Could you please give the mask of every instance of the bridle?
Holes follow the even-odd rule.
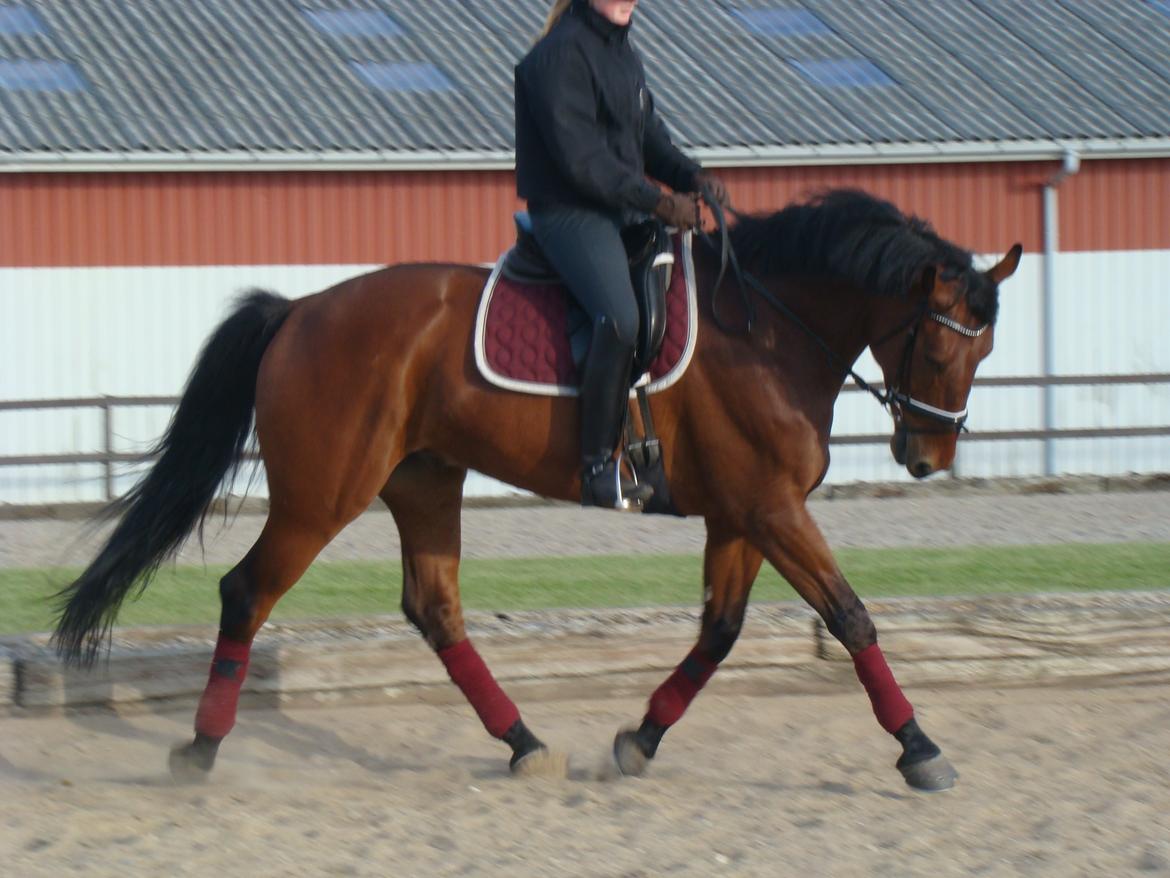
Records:
[[[853,379],[858,386],[872,395],[895,419],[898,431],[905,433],[959,433],[964,431],[969,410],[952,411],[936,407],[912,397],[909,390],[911,364],[919,330],[927,318],[970,339],[981,337],[991,324],[985,323],[973,329],[944,314],[930,309],[925,301],[907,318],[868,346],[874,349],[909,328],[909,333],[893,385],[884,391],[879,390],[866,381],[847,363],[813,330],[756,278],[741,268],[730,240],[724,209],[712,195],[708,187],[703,186],[701,195],[715,216],[720,236],[718,243],[702,229],[697,230],[700,239],[720,255],[720,268],[712,292],[712,313],[717,326],[725,332],[735,332],[719,317],[716,296],[729,265],[735,275],[743,307],[747,315],[746,333],[750,334],[757,313],[748,291],[749,287],[814,341],[837,370]],[[944,425],[944,429],[920,429],[906,426],[905,414],[912,414]],[[738,219],[744,215],[729,206],[727,210]]]
[[[911,364],[919,330],[925,319],[930,319],[951,330],[972,339],[982,336],[990,324],[986,323],[974,329],[970,328],[940,312],[927,309],[925,304],[916,311],[917,319],[910,330],[896,377],[892,387],[883,394],[875,394],[881,403],[894,414],[900,431],[904,433],[958,433],[964,431],[968,412],[967,408],[957,411],[941,409],[911,397],[909,390]],[[907,426],[905,420],[907,412],[944,425],[946,429],[920,429]]]

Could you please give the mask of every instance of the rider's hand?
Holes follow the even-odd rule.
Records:
[[[700,224],[700,214],[698,196],[694,193],[671,193],[662,195],[654,211],[655,216],[668,225],[684,231],[698,228]]]
[[[726,185],[718,177],[702,171],[695,177],[695,184],[699,191],[708,195],[724,209],[730,207],[730,199]]]

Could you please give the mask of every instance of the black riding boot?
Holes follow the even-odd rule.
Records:
[[[621,476],[619,467],[613,456],[625,419],[634,348],[622,342],[616,334],[612,321],[602,317],[595,322],[591,344],[583,371],[581,389],[582,505],[624,509],[643,504],[654,494],[650,485],[639,485]]]

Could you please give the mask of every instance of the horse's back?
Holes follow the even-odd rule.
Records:
[[[405,353],[410,341],[421,333],[435,332],[439,324],[457,324],[473,318],[478,294],[489,274],[484,269],[467,265],[417,263],[392,265],[346,279],[322,291],[297,300],[289,319],[273,346],[317,362],[367,357],[374,351],[382,352],[382,356]]]

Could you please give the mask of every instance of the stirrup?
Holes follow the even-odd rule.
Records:
[[[610,459],[583,471],[582,480],[582,507],[595,506],[625,511],[640,511],[643,506],[654,494],[653,486],[639,483],[622,477],[619,460]]]

